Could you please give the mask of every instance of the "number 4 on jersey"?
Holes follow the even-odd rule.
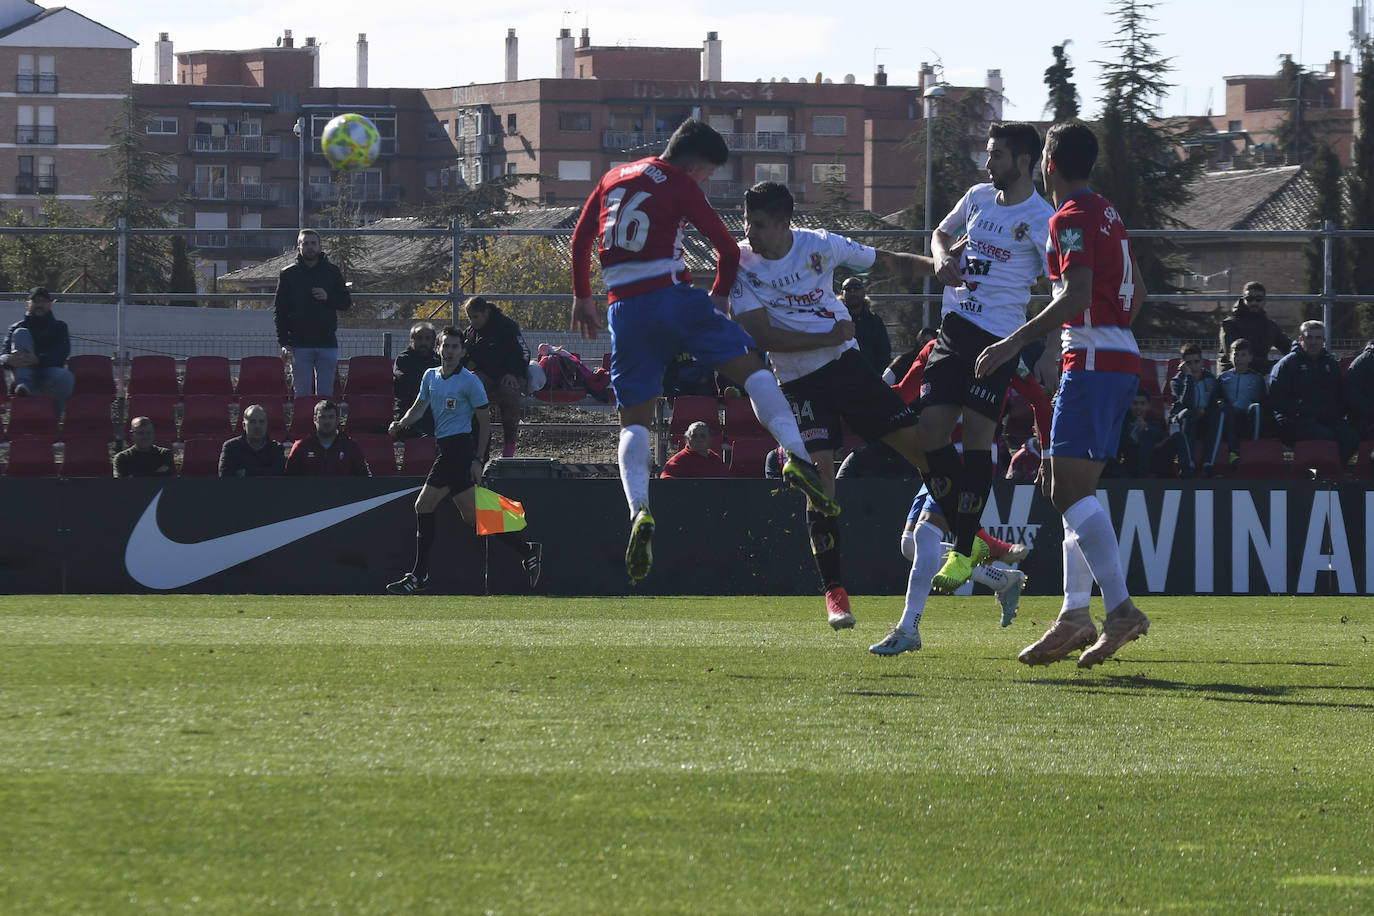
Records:
[[[603,228],[603,239],[609,247],[615,247],[632,252],[637,252],[644,248],[649,234],[649,218],[639,207],[652,195],[647,191],[636,191],[624,205],[625,188],[618,188],[607,195],[605,205],[605,222]]]

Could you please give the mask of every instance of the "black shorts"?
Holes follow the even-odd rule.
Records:
[[[922,381],[921,408],[938,405],[958,405],[995,421],[1000,420],[1007,390],[1017,364],[1017,359],[1010,360],[988,377],[979,378],[974,375],[974,363],[985,348],[1000,338],[980,328],[959,314],[951,312],[944,316],[935,345],[928,359]]]
[[[803,440],[809,451],[832,451],[841,445],[843,438],[842,419],[858,435],[868,442],[878,441],[893,431],[917,424],[917,411],[906,403],[877,373],[860,354],[856,347],[843,352],[839,358],[804,376],[781,385],[797,417]]]
[[[471,434],[459,434],[436,439],[436,458],[425,480],[425,485],[440,488],[447,488],[454,494],[463,492],[475,485],[472,475],[471,466],[474,459],[474,444]]]

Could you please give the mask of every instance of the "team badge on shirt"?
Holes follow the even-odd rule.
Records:
[[[1060,230],[1058,238],[1060,250],[1066,252],[1081,252],[1085,250],[1083,239],[1082,230],[1075,227],[1070,227]]]
[[[1016,241],[1024,241],[1030,232],[1030,228],[1029,224],[1025,222],[1021,222],[1014,227],[1013,234]]]
[[[456,409],[456,399],[451,397],[445,399],[445,410],[451,410]]]

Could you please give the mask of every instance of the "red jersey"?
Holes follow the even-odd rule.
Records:
[[[1070,196],[1051,218],[1047,251],[1048,273],[1057,295],[1062,289],[1064,272],[1070,267],[1085,266],[1092,269],[1091,307],[1063,325],[1063,369],[1110,371],[1139,374],[1139,354],[1130,325],[1135,286],[1130,244],[1122,219],[1108,200],[1088,189]]]
[[[727,296],[736,278],[740,255],[738,246],[699,186],[685,172],[654,156],[611,169],[604,175],[582,209],[572,237],[573,284],[576,297],[591,296],[589,261],[593,241],[600,237],[599,257],[609,302],[691,281],[683,253],[683,229],[690,222],[710,240],[719,255],[713,295]]]

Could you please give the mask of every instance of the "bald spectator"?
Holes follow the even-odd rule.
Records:
[[[338,405],[328,399],[317,402],[314,409],[314,430],[310,435],[294,444],[286,460],[286,474],[292,476],[372,476],[362,450],[339,426]]]
[[[242,418],[243,434],[223,443],[219,462],[218,477],[232,477],[282,476],[286,471],[286,460],[283,446],[268,436],[268,416],[264,406],[254,404],[244,409]]]
[[[470,323],[465,340],[466,354],[464,366],[474,372],[485,388],[490,402],[495,403],[499,410],[503,433],[503,457],[514,457],[516,450],[521,399],[528,385],[529,352],[517,323],[503,313],[498,307],[479,296],[468,298],[463,306]]]
[[[1265,312],[1267,293],[1264,284],[1250,280],[1243,289],[1243,295],[1234,305],[1229,316],[1221,322],[1218,361],[1219,371],[1224,372],[1233,368],[1230,355],[1233,342],[1243,338],[1249,342],[1253,360],[1252,368],[1262,375],[1268,375],[1275,361],[1289,352],[1293,343]],[[1277,356],[1271,357],[1270,349],[1277,351]]]
[[[115,478],[144,477],[169,477],[174,475],[175,468],[172,450],[155,444],[155,431],[153,422],[148,416],[134,418],[130,424],[131,447],[115,455],[113,459],[113,472]]]
[[[720,454],[710,449],[710,427],[700,420],[689,425],[685,432],[685,446],[666,461],[660,476],[665,479],[726,477],[730,474]]]

